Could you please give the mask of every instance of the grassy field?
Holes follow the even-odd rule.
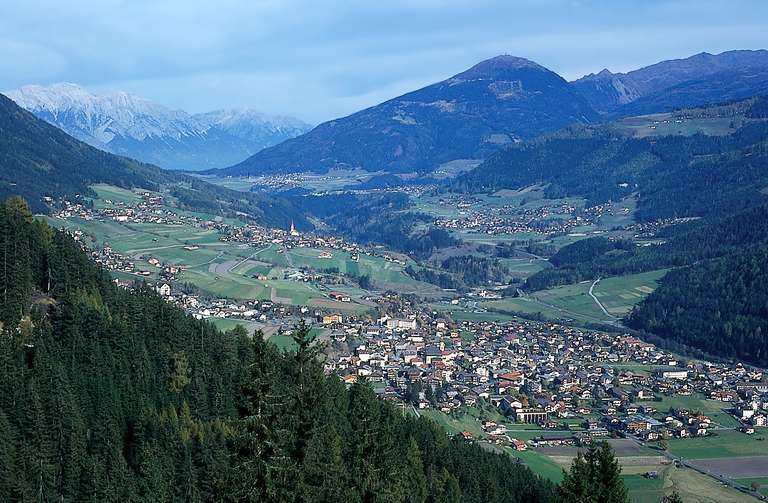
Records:
[[[659,280],[666,274],[667,270],[656,270],[632,275],[602,279],[593,289],[593,293],[610,314],[619,317],[623,317],[638,303],[650,294],[658,285]]]
[[[574,320],[582,322],[610,322],[622,317],[628,313],[634,305],[641,301],[656,288],[659,279],[666,273],[665,269],[649,272],[603,279],[594,286],[593,293],[608,312],[610,316],[606,316],[588,292],[593,282],[587,281],[571,285],[566,285],[531,293],[523,298],[509,298],[483,303],[486,308],[533,314],[539,314],[548,318],[563,320]]]
[[[758,487],[758,491],[764,496],[768,496],[768,477],[756,477],[758,478],[753,478],[737,479],[738,482],[750,488],[754,482]]]
[[[764,440],[765,431],[762,429],[757,431],[755,435],[747,435],[737,431],[723,430],[706,437],[683,439],[669,439],[669,449],[673,454],[691,459],[718,458],[748,456],[758,456],[765,455],[768,450],[768,440]]]
[[[369,309],[369,303],[357,301],[370,293],[350,285],[325,288],[321,285],[283,279],[285,269],[304,268],[319,270],[336,269],[342,274],[368,276],[377,288],[420,293],[435,293],[438,288],[414,280],[404,273],[404,267],[377,257],[361,256],[359,261],[353,261],[348,253],[333,251],[330,259],[320,258],[320,254],[327,250],[300,248],[285,251],[274,245],[258,251],[245,244],[220,241],[218,231],[187,225],[140,224],[111,221],[95,221],[72,218],[65,220],[47,219],[53,226],[82,230],[95,246],[110,245],[116,252],[129,257],[136,262],[138,270],[156,272],[157,268],[147,263],[150,258],[156,258],[165,264],[184,266],[179,279],[193,284],[213,295],[238,299],[262,299],[282,303],[309,305],[349,312],[363,313]],[[116,202],[135,202],[141,197],[132,191],[106,185],[92,186],[97,195],[93,202],[98,206],[108,206]],[[329,289],[344,290],[353,297],[353,303],[332,302],[326,294]],[[198,245],[197,250],[186,250],[185,245]],[[202,218],[216,218],[210,215],[194,214]],[[268,276],[268,280],[258,280],[259,275]],[[190,213],[174,210],[178,213]]]

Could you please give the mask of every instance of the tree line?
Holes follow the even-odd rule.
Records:
[[[251,338],[241,327],[223,333],[162,300],[151,288],[139,285],[131,290],[118,288],[69,236],[32,219],[23,200],[6,201],[0,212],[0,275],[3,298],[0,343],[0,501],[199,501],[502,502],[553,501],[555,487],[505,455],[488,452],[475,445],[449,438],[433,421],[415,416],[378,398],[369,383],[359,382],[348,390],[337,377],[325,375],[305,325],[293,331],[298,350],[285,354],[257,334]]]

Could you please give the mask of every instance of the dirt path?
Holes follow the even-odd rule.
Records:
[[[610,314],[596,296],[594,295],[593,290],[598,283],[600,282],[601,278],[597,278],[591,285],[588,292],[589,296],[590,296],[605,315],[614,320],[617,318]]]

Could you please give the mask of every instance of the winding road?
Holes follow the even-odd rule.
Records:
[[[610,314],[595,295],[594,296],[593,290],[598,283],[600,282],[601,278],[597,278],[591,285],[588,292],[589,295],[594,301],[602,311],[605,315],[614,320],[617,318]]]

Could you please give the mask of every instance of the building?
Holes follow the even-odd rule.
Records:
[[[325,325],[333,324],[338,323],[343,323],[343,317],[341,314],[337,313],[333,313],[333,314],[324,315],[322,319],[322,323]]]
[[[544,424],[548,419],[548,414],[544,409],[528,408],[521,408],[519,409],[512,409],[512,414],[515,421],[519,423],[536,424]]]
[[[329,296],[332,300],[334,300],[342,302],[351,302],[351,297],[347,294],[339,292],[331,292],[330,291]]]
[[[679,368],[668,368],[668,369],[657,370],[657,375],[665,379],[687,380],[689,373],[687,369]]]

